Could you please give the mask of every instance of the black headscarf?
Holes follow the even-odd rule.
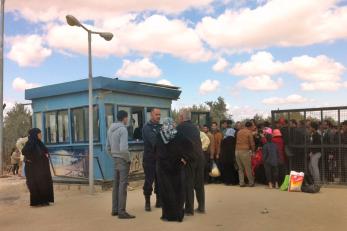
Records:
[[[40,132],[42,131],[38,128],[33,128],[29,130],[28,135],[29,133],[28,140],[28,141],[26,145],[28,149],[28,150],[32,150],[37,145],[41,147],[44,146],[42,142],[38,139],[38,134],[42,133]]]

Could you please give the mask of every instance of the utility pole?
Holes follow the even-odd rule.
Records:
[[[0,38],[0,105],[1,103],[0,110],[0,176],[4,175],[3,174],[3,169],[4,165],[3,160],[4,162],[3,155],[3,126],[4,128],[3,119],[3,108],[4,110],[3,104],[4,106],[3,99],[3,83],[4,63],[3,57],[4,47],[4,10],[5,0],[1,0],[1,19]]]

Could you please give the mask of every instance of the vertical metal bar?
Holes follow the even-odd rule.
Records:
[[[304,169],[306,173],[307,171],[307,157],[308,155],[307,150],[308,152],[307,145],[307,133],[306,122],[307,124],[306,115],[306,109],[304,112],[304,124],[305,122],[304,127],[304,166],[305,164]]]
[[[93,150],[93,145],[94,141],[93,136],[93,92],[92,88],[93,88],[92,66],[92,62],[91,41],[91,31],[88,31],[88,64],[89,68],[88,79],[88,86],[89,106],[89,190],[90,194],[94,194],[94,171],[93,164],[94,160],[93,155],[94,157]]]
[[[325,163],[326,157],[326,153],[327,151],[325,150],[329,150],[329,149],[325,147],[323,134],[322,132],[321,141],[321,154],[322,156],[321,160],[322,166],[322,171],[320,172],[324,173],[321,175],[323,175],[323,179],[322,179],[324,184],[328,183],[326,181],[326,174],[327,172],[325,168],[326,168]],[[323,123],[323,110],[322,108],[320,112],[321,116],[321,123]]]
[[[342,177],[342,163],[343,165],[342,161],[343,157],[342,159],[342,149],[341,138],[342,134],[340,133],[341,119],[341,111],[342,110],[338,109],[338,133],[339,131],[338,138],[338,147],[339,145],[338,151],[339,155],[338,153],[337,163],[338,167],[338,171],[340,182],[343,180]]]
[[[0,103],[1,101],[0,110],[0,176],[3,175],[3,164],[4,166],[3,159],[3,125],[4,127],[3,118],[3,102],[4,104],[3,97],[3,73],[4,67],[3,68],[4,63],[3,56],[4,49],[3,51],[4,45],[4,8],[5,0],[1,0],[1,22],[0,41]]]

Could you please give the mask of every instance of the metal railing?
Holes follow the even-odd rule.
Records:
[[[321,181],[325,184],[347,184],[347,134],[346,127],[341,124],[347,120],[347,107],[327,107],[325,108],[311,108],[303,109],[281,110],[276,110],[272,111],[272,121],[273,127],[281,130],[285,144],[289,162],[289,169],[292,170],[308,172],[309,154],[311,149],[320,150],[322,156],[319,162]],[[318,123],[319,127],[318,131],[321,136],[321,145],[312,145],[310,141],[310,124],[313,122]]]

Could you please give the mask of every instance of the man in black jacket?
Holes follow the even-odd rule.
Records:
[[[182,110],[180,113],[180,123],[177,127],[177,131],[185,136],[189,140],[193,143],[193,155],[195,158],[187,162],[185,166],[186,184],[186,196],[185,211],[186,215],[190,216],[194,215],[194,188],[195,190],[198,203],[198,208],[195,212],[201,213],[205,213],[205,201],[204,178],[204,158],[202,149],[202,145],[200,137],[200,133],[196,126],[191,121],[190,112],[187,110]]]
[[[145,197],[145,210],[149,212],[151,209],[150,197],[151,197],[153,190],[153,182],[155,185],[154,191],[156,195],[156,207],[161,208],[160,193],[156,173],[156,162],[155,145],[158,134],[161,126],[160,123],[160,109],[154,107],[151,111],[151,119],[145,124],[143,128],[142,133],[144,144],[143,167],[145,175],[145,180],[143,188],[143,192]]]

